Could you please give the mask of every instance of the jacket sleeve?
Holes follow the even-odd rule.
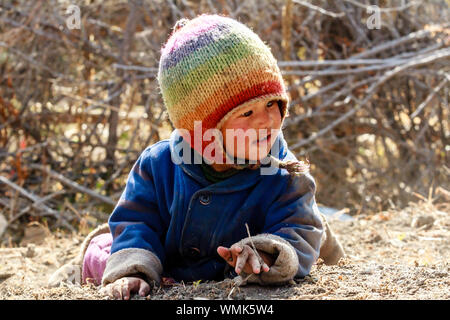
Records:
[[[123,277],[138,274],[142,274],[149,283],[159,283],[165,258],[162,240],[166,231],[164,220],[161,216],[158,206],[155,184],[153,180],[149,149],[146,149],[134,165],[128,177],[125,189],[109,219],[109,225],[113,238],[110,257],[107,262],[101,283],[105,285]]]
[[[316,184],[313,178],[309,173],[304,175],[285,177],[289,180],[282,189],[280,194],[268,209],[263,233],[251,238],[257,249],[273,255],[276,260],[268,272],[264,272],[258,275],[254,274],[248,278],[247,282],[253,282],[263,284],[279,284],[287,282],[297,276],[304,277],[309,273],[314,262],[318,260],[323,232],[323,225],[315,199]],[[241,239],[241,244],[251,244],[250,238]],[[240,274],[243,278],[249,276]]]

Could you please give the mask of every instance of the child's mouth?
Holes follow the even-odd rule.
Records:
[[[271,136],[271,134],[268,134],[267,136],[261,139],[258,139],[256,142],[257,144],[262,143],[268,140],[270,140]]]

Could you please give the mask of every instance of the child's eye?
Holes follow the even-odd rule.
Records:
[[[248,111],[242,114],[242,116],[246,117],[250,116],[253,112],[251,109],[250,111]]]
[[[271,107],[274,103],[274,101],[271,101],[267,103],[267,107]]]

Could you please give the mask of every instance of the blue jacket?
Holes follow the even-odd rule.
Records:
[[[200,165],[184,163],[178,147],[186,142],[177,134],[172,134],[171,139],[161,141],[145,149],[140,156],[129,174],[125,189],[109,220],[110,229],[113,236],[112,255],[124,249],[138,248],[150,251],[159,259],[163,269],[163,275],[186,281],[205,280],[219,280],[225,277],[226,263],[216,252],[218,246],[228,247],[248,236],[245,225],[247,223],[252,235],[267,233],[276,235],[285,239],[291,244],[298,256],[299,264],[296,276],[302,277],[308,274],[312,265],[318,259],[323,228],[315,200],[315,181],[309,174],[293,178],[283,169],[276,169],[274,175],[260,175],[260,169],[255,170],[245,169],[231,177],[216,183],[209,182],[204,176]],[[282,160],[296,159],[289,150],[281,132],[276,140],[281,146],[277,157]]]

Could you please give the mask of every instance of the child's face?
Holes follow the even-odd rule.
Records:
[[[262,100],[248,106],[237,113],[233,114],[230,118],[226,120],[221,130],[224,141],[224,145],[225,149],[230,156],[252,160],[260,160],[267,156],[278,134],[282,122],[280,109],[276,100]]]

